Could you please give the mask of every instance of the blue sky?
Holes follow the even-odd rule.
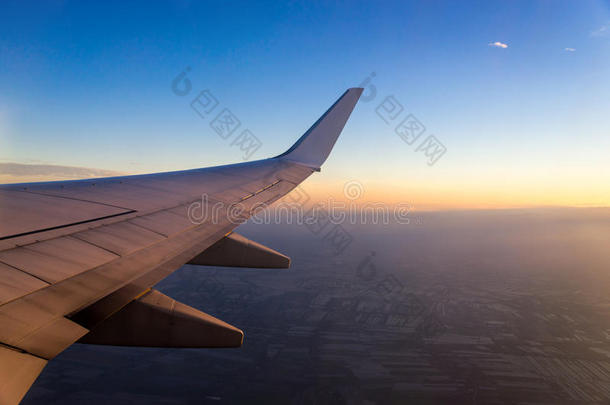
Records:
[[[0,14],[0,161],[91,167],[128,173],[152,172],[197,167],[242,161],[243,152],[218,136],[189,106],[200,90],[207,89],[263,142],[251,159],[277,155],[290,146],[347,87],[358,86],[373,71],[377,98],[358,105],[330,159],[310,187],[332,193],[348,180],[358,180],[377,198],[408,199],[425,208],[533,205],[610,205],[610,164],[608,159],[610,124],[610,17],[608,1],[388,2],[292,3],[186,2],[47,2],[2,2]],[[390,94],[404,106],[404,114],[413,113],[448,150],[432,167],[424,155],[402,141],[375,112],[377,106]],[[187,96],[178,96],[171,91],[172,80],[188,66],[192,90]],[[489,45],[495,42],[506,44],[506,48]]]

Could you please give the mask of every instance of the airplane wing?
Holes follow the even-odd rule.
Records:
[[[358,87],[346,91],[336,102],[287,152],[274,158],[232,165],[175,172],[71,181],[0,185],[0,405],[19,403],[48,361],[75,342],[133,346],[174,347],[239,347],[243,339],[243,331],[200,311],[176,301],[151,288],[186,263],[202,265],[282,268],[288,266],[290,258],[232,232],[235,228],[249,218],[258,207],[270,204],[289,192],[322,166],[363,91]]]

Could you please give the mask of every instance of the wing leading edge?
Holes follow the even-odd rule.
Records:
[[[239,346],[241,331],[211,316],[167,298],[170,308],[180,308],[180,313],[147,302],[160,294],[150,288],[189,261],[208,257],[203,253],[224,238],[251,215],[254,205],[262,203],[270,204],[285,195],[320,167],[327,158],[362,92],[361,88],[353,88],[346,91],[316,123],[286,152],[274,158],[227,166],[168,173],[61,182],[0,185],[0,229],[8,220],[12,231],[0,239],[0,376],[11,375],[11,380],[0,379],[0,403],[14,404],[21,400],[46,363],[75,341],[100,341],[101,332],[86,338],[99,325],[104,325],[104,336],[113,336],[111,345],[122,341],[111,326],[129,323],[129,316],[139,317],[140,307],[166,314],[168,321],[150,326],[161,338],[141,343],[169,347],[185,345],[208,347]],[[240,221],[196,222],[190,217],[190,207],[204,194],[209,194],[212,202],[241,203],[246,209]],[[236,247],[257,267],[282,267],[290,260],[277,252],[251,241],[241,243]],[[27,202],[52,198],[56,203],[43,214],[59,219],[40,229],[34,228],[36,210]],[[179,330],[183,335],[190,325],[208,336],[195,343],[166,338]],[[119,210],[119,215],[103,215],[91,212],[98,206]],[[222,262],[221,252],[235,252],[234,248],[216,249],[213,262]],[[90,203],[79,213],[78,201]],[[136,335],[131,335],[130,345],[137,345]],[[237,337],[222,344],[223,336]],[[86,255],[70,254],[74,249]],[[17,292],[12,285],[21,286]],[[27,225],[20,229],[20,221]]]

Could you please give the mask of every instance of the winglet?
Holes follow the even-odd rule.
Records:
[[[363,88],[350,88],[341,96],[291,148],[277,157],[303,164],[318,170],[327,158],[363,91]]]

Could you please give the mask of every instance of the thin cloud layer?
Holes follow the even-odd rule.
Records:
[[[489,43],[489,46],[494,47],[505,49],[509,47],[508,46],[506,43],[501,43],[503,42],[495,41],[497,42],[493,42]]]
[[[575,48],[567,47],[563,49],[566,51],[569,52],[575,52],[576,50]]]
[[[608,22],[597,29],[593,31],[589,34],[593,37],[599,37],[608,36],[610,33],[610,22]]]
[[[35,181],[41,181],[64,180],[101,177],[107,177],[121,175],[122,173],[103,169],[76,167],[55,165],[35,164],[7,163],[0,163],[0,183],[30,182]]]

